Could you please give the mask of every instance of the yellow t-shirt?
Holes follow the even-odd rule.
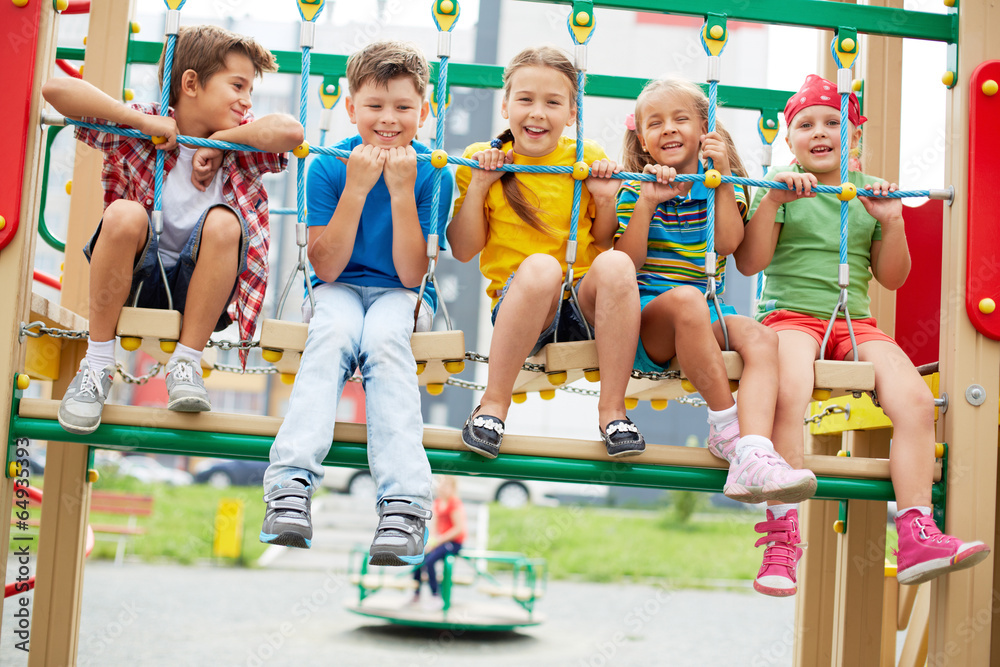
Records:
[[[574,182],[572,174],[551,174],[517,173],[516,177],[527,199],[541,211],[540,217],[550,228],[550,234],[537,230],[519,218],[505,200],[500,179],[491,185],[483,206],[488,228],[485,246],[480,253],[480,270],[490,282],[486,290],[495,307],[505,283],[528,255],[539,253],[547,254],[559,259],[565,275],[565,257],[571,222]],[[581,213],[577,231],[577,253],[573,278],[583,277],[600,251],[591,230],[596,208],[585,185],[581,197]],[[533,165],[573,165],[576,160],[576,140],[563,135],[554,151],[542,157],[528,157],[514,153],[514,164]],[[471,167],[459,166],[456,172],[459,194],[454,210],[456,214],[463,204],[471,178]],[[584,140],[584,160],[588,165],[607,156],[603,149],[593,141]],[[469,158],[475,153],[490,148],[487,142],[471,144],[464,152],[464,157]],[[509,141],[501,149],[506,152],[513,146]]]

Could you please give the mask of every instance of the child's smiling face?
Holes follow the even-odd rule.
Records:
[[[637,128],[640,145],[658,165],[673,167],[678,173],[697,173],[701,137],[707,130],[707,124],[687,95],[668,90],[660,90],[647,95],[637,113],[640,124]]]
[[[556,148],[563,129],[574,124],[576,108],[571,85],[565,74],[551,67],[543,66],[526,66],[518,69],[512,74],[509,84],[509,95],[504,98],[502,105],[502,115],[509,120],[516,152],[524,156],[539,157],[549,154]]]
[[[406,146],[412,142],[427,116],[429,108],[409,77],[401,76],[388,81],[387,85],[383,87],[371,82],[366,83],[346,99],[346,107],[351,121],[356,124],[363,143],[385,149]]]
[[[839,110],[825,105],[813,105],[802,109],[790,120],[786,141],[796,159],[803,169],[817,175],[820,180],[834,177],[839,184],[841,115]],[[855,146],[860,138],[861,130],[850,124],[848,130],[851,146]]]

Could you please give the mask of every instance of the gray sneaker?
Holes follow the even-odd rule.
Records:
[[[183,412],[202,412],[211,410],[211,403],[202,377],[199,373],[195,362],[183,358],[168,362],[166,373],[166,386],[168,393],[168,409]]]
[[[310,548],[312,535],[311,513],[311,502],[312,488],[294,478],[280,486],[275,486],[263,496],[267,506],[262,528],[259,538],[262,543],[301,548]]]
[[[369,551],[370,557],[369,564],[383,566],[408,566],[421,564],[424,559],[424,550],[427,537],[426,521],[431,518],[432,512],[422,508],[417,504],[402,500],[385,500],[378,507],[379,521],[373,542]]]
[[[84,358],[78,372],[69,386],[61,402],[58,412],[58,422],[66,431],[76,434],[89,434],[96,430],[100,424],[102,411],[116,372],[116,367],[112,365],[95,371],[90,368],[88,361]]]

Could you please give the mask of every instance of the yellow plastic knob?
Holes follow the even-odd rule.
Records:
[[[79,73],[82,76],[84,72],[84,66],[82,65],[80,65],[79,69],[78,67]]]
[[[668,399],[652,399],[650,402],[652,409],[659,411],[666,409],[668,405]]]
[[[942,82],[945,86],[950,87],[954,86],[955,80],[955,72],[951,71],[947,71],[942,77]]]
[[[213,370],[212,368],[202,367],[202,375],[203,379],[207,379],[211,374]]]
[[[942,458],[945,452],[945,448],[943,443],[935,443],[935,452],[934,454],[935,458]]]
[[[130,30],[132,34],[138,34],[141,29],[141,25],[135,21],[131,21],[130,24]]]
[[[857,196],[857,187],[851,183],[843,183],[841,192],[837,194],[837,198],[842,201],[849,201],[853,199]]]
[[[441,13],[445,14],[449,14],[453,13],[454,9],[454,3],[450,0],[444,0],[440,5],[440,9]]]
[[[724,34],[724,30],[722,26],[718,25],[713,25],[710,30],[709,33],[712,38],[717,40],[722,38]]]
[[[416,374],[419,375],[423,373],[425,371],[426,367],[426,362],[417,362],[416,367]]]
[[[551,400],[555,398],[555,392],[554,388],[549,390],[540,390],[539,393],[541,400]]]
[[[590,176],[590,168],[585,162],[581,161],[574,164],[572,175],[575,180],[584,180]]]
[[[998,91],[998,83],[994,80],[991,79],[986,81],[982,85],[982,91],[985,95],[990,96],[995,95]]]
[[[15,461],[9,463],[8,470],[8,478],[15,478],[19,476],[21,471],[21,464]]]
[[[134,91],[129,88],[123,88],[123,97],[124,101],[132,101],[134,98]]]
[[[69,5],[68,0],[55,0],[54,6],[57,12],[61,12],[66,10]]]
[[[579,11],[575,16],[575,22],[577,26],[586,26],[590,21],[590,14],[585,11]]]
[[[122,348],[128,351],[134,351],[138,349],[141,345],[141,338],[137,337],[121,337],[120,342]]]
[[[592,382],[599,382],[601,378],[600,370],[596,369],[590,369],[584,371],[584,376],[587,381]]]
[[[160,349],[165,353],[172,354],[176,348],[177,341],[171,340],[160,340],[159,345]]]
[[[86,45],[87,43],[87,36],[84,36],[83,39],[83,44]]]
[[[295,157],[300,158],[306,158],[309,154],[310,150],[310,146],[307,140],[302,142],[302,143],[294,148],[292,152]]]
[[[813,400],[820,401],[824,401],[829,399],[831,395],[831,390],[823,389],[815,389],[812,393]]]
[[[692,393],[696,393],[698,390],[690,380],[686,379],[682,379],[681,385],[685,392]]]
[[[465,362],[460,360],[458,361],[450,361],[444,362],[445,369],[452,374],[456,374],[460,373],[464,370],[465,366]]]
[[[154,145],[158,145],[162,144],[166,142],[166,137],[155,135],[151,136],[151,140]]]
[[[441,149],[432,151],[430,161],[433,166],[440,169],[446,166],[448,161],[448,156],[447,152]]]
[[[852,90],[856,92],[860,92],[862,88],[863,83],[861,79],[854,79],[852,82]]]
[[[734,380],[730,380],[729,382],[729,386],[731,393],[734,392],[738,391],[739,387],[739,381]]]
[[[512,401],[517,404],[521,404],[525,403],[527,399],[527,394],[522,392],[512,394]]]
[[[996,304],[994,299],[988,297],[981,300],[978,305],[980,311],[984,314],[988,315],[993,313],[996,308]]]
[[[276,363],[282,359],[283,353],[281,350],[265,348],[262,348],[262,358],[266,361],[272,363]]]
[[[4,229],[6,225],[6,221],[4,217],[0,214],[0,230]]]
[[[425,386],[428,394],[435,396],[439,395],[443,393],[444,385],[443,383],[430,383]]]
[[[721,185],[722,181],[722,175],[717,169],[706,170],[704,176],[704,183],[706,187],[714,189]]]
[[[842,520],[836,520],[833,525],[833,529],[835,533],[842,534],[846,533],[846,523]]]
[[[281,383],[288,385],[293,385],[295,381],[295,374],[289,373],[282,373],[279,375]]]
[[[68,195],[72,195],[72,180],[68,180],[65,185],[65,190]]]
[[[17,375],[16,385],[19,390],[25,390],[29,387],[30,383],[30,378],[27,374],[21,373]]]
[[[89,469],[87,472],[87,481],[90,483],[95,483],[99,480],[100,476],[99,471],[95,469]]]
[[[841,41],[841,50],[846,53],[853,53],[856,45],[854,40],[851,38],[846,38]]]
[[[943,0],[943,2],[944,6],[949,7],[954,7],[956,3],[957,0]]]
[[[565,383],[568,378],[568,374],[565,372],[557,372],[553,373],[549,373],[546,377],[551,385],[558,386]]]
[[[638,405],[638,399],[630,397],[626,397],[624,400],[625,407],[629,410],[635,409]]]
[[[842,449],[837,451],[836,456],[841,457],[847,457],[847,451]]]
[[[17,7],[22,8],[26,6],[28,4],[28,0],[12,0],[12,4]]]

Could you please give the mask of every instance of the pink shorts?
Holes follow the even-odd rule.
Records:
[[[829,321],[812,316],[784,310],[778,310],[766,316],[762,323],[775,331],[792,330],[804,332],[812,336],[818,345],[822,345],[823,338]],[[852,346],[846,322],[843,318],[837,318],[827,343],[825,358],[833,360],[843,360],[851,354]],[[884,341],[896,344],[894,340],[878,328],[875,318],[851,319],[857,344],[873,341]]]

